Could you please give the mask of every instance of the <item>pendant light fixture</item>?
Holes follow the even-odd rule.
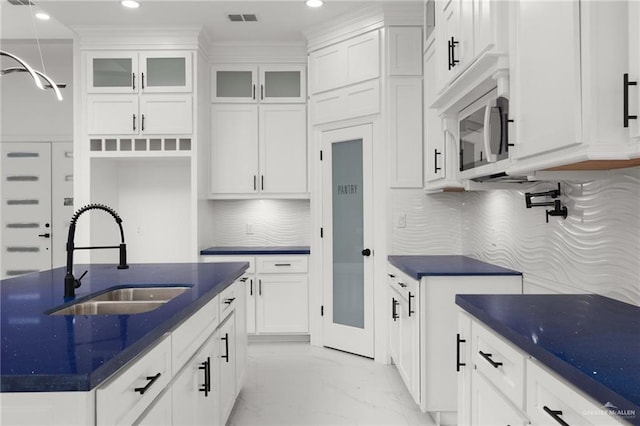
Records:
[[[54,91],[58,100],[62,102],[63,98],[59,88],[67,86],[65,85],[55,83],[52,79],[43,73],[32,68],[27,62],[8,52],[0,50],[0,56],[6,56],[14,60],[21,65],[18,67],[9,67],[0,69],[0,75],[4,76],[5,75],[17,72],[26,72],[30,74],[38,88],[43,90],[51,87]],[[41,79],[46,81],[47,85],[43,85]]]

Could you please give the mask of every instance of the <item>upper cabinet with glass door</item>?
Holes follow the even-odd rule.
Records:
[[[211,101],[215,103],[302,103],[306,102],[306,74],[304,65],[262,65],[258,66],[234,65],[214,65],[211,71]]]
[[[192,61],[191,52],[176,51],[125,52],[92,52],[87,55],[87,93],[161,93],[192,92]]]

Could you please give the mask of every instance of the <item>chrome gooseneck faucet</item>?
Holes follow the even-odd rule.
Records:
[[[116,212],[110,207],[100,204],[90,204],[81,208],[72,216],[69,228],[68,238],[66,246],[67,254],[66,273],[64,282],[65,286],[64,298],[75,297],[75,289],[81,286],[81,279],[76,279],[73,274],[73,254],[74,250],[107,249],[119,249],[119,262],[118,269],[128,269],[126,258],[126,247],[122,225],[122,220]],[[93,209],[98,209],[108,212],[115,220],[119,227],[121,239],[121,244],[114,246],[74,247],[74,241],[76,224],[78,219],[83,213]]]

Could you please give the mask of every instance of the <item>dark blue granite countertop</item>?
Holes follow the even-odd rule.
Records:
[[[475,259],[466,256],[454,255],[393,255],[388,257],[389,262],[396,267],[413,278],[418,280],[424,276],[443,276],[476,275],[523,275],[520,272],[494,265]]]
[[[92,389],[183,321],[241,276],[248,267],[248,262],[221,263],[131,264],[128,270],[118,270],[115,265],[75,265],[76,277],[88,269],[74,300],[65,300],[63,296],[65,267],[3,280],[0,284],[0,335],[1,341],[0,364],[0,387],[2,392],[87,391]],[[116,286],[125,286],[130,284],[144,286],[179,284],[190,286],[189,290],[150,312],[128,315],[49,315],[44,312],[53,308],[85,298],[91,294]]]
[[[603,406],[607,403],[615,404],[619,413],[635,412],[635,417],[621,415],[625,420],[640,426],[640,307],[597,295],[456,295],[456,303],[507,340],[511,342],[552,370]]]
[[[205,249],[200,252],[201,255],[306,255],[310,254],[310,246],[226,246],[219,246]]]

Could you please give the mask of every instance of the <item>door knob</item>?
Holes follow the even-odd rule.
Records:
[[[366,248],[367,249],[363,249],[361,253],[362,253],[363,256],[367,256],[367,257],[371,255],[371,253],[372,253],[370,249]]]
[[[39,237],[48,238],[50,238],[50,233],[46,233],[42,234],[38,234]]]

